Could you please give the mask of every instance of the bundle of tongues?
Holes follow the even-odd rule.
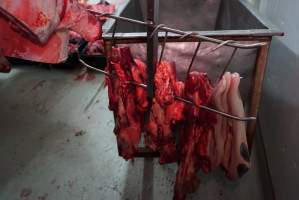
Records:
[[[178,162],[178,167],[174,192],[174,199],[185,199],[188,193],[194,192],[198,188],[199,182],[196,174],[201,170],[206,174],[221,166],[225,171],[228,178],[232,180],[240,177],[246,173],[250,167],[249,155],[246,137],[246,126],[245,122],[228,119],[214,113],[203,110],[198,107],[178,101],[176,97],[180,97],[191,101],[196,105],[203,105],[213,107],[225,112],[242,117],[245,115],[242,101],[239,94],[240,76],[236,73],[232,74],[227,72],[215,87],[212,86],[207,74],[196,71],[191,71],[184,82],[177,80],[175,67],[174,63],[163,61],[156,65],[154,80],[155,93],[151,104],[147,101],[147,89],[130,83],[131,81],[142,84],[147,82],[146,66],[141,60],[133,58],[128,47],[116,48],[114,47],[108,56],[108,63],[106,69],[112,76],[106,78],[106,83],[108,87],[109,108],[114,114],[115,124],[114,133],[116,134],[119,153],[126,160],[134,158],[143,132],[145,139],[145,145],[152,150],[160,153],[159,164]],[[145,115],[149,111],[149,116],[146,121]],[[174,132],[179,132],[175,137]]]

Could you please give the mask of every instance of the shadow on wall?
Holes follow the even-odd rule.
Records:
[[[274,188],[277,199],[285,199],[285,194],[288,194],[289,199],[297,199],[299,195],[298,187],[299,183],[299,172],[298,168],[299,160],[299,148],[298,144],[299,138],[298,132],[299,128],[299,91],[298,87],[299,81],[299,55],[291,50],[280,40],[274,39],[272,44],[264,85],[263,96],[261,104],[260,117],[262,131],[266,147],[266,152],[268,156],[271,174],[274,184]]]

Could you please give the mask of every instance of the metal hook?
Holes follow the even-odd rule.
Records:
[[[235,42],[232,40],[227,40],[225,41],[224,41],[216,46],[216,47],[213,48],[204,54],[205,55],[207,55],[213,52],[223,46],[228,44],[229,43]]]
[[[151,38],[154,37],[154,36],[156,33],[160,28],[165,26],[165,24],[160,24],[155,27],[155,28],[152,32],[150,36]]]
[[[115,19],[115,23],[113,28],[112,37],[112,45],[114,48],[116,44],[115,35],[116,30],[118,22],[118,21],[119,20]]]
[[[112,77],[112,73],[111,75],[110,73],[103,70],[99,69],[87,64],[86,62],[81,59],[79,55],[78,54],[79,58],[78,59],[80,63],[84,65],[86,67],[91,69],[102,73],[106,75],[107,76]]]
[[[243,118],[235,116],[229,114],[212,108],[202,105],[197,105],[193,102],[182,98],[177,96],[175,96],[175,100],[176,99],[185,103],[187,103],[191,105],[196,106],[196,107],[204,109],[209,111],[212,112],[216,113],[228,118],[240,121],[247,121],[256,120],[256,117],[243,117]]]
[[[186,78],[187,80],[188,75],[190,72],[194,61],[198,52],[199,48],[201,44],[201,41],[199,41],[196,48],[191,60],[191,61],[188,68]]]
[[[218,78],[217,83],[219,83],[219,82],[222,78],[222,77],[227,70],[231,62],[232,61],[235,54],[237,50],[237,48],[234,48],[234,49],[231,55],[222,71],[219,77]]]
[[[198,34],[194,32],[189,32],[187,33],[186,33],[179,38],[179,39],[183,39],[189,36],[193,36]]]
[[[167,32],[166,30],[163,43],[161,49],[160,57],[159,58],[159,62],[158,63],[160,64],[162,60],[163,55],[166,44],[168,34],[168,30]]]
[[[79,62],[87,68],[94,70],[98,72],[102,73],[110,78],[116,79],[118,77],[113,76],[113,74],[111,74],[108,72],[94,67],[88,64],[80,58],[79,54],[78,56],[79,56],[78,58]],[[125,81],[126,84],[130,84],[138,86],[143,88],[147,88],[147,85],[143,84],[144,83],[139,83],[131,81]]]

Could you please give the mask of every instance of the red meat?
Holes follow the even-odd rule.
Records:
[[[179,156],[180,160],[176,178],[174,199],[185,199],[187,193],[194,192],[199,184],[197,173],[200,169],[207,173],[211,170],[211,163],[214,157],[215,141],[213,137],[214,131],[214,125],[216,121],[215,115],[191,105],[185,105],[184,112],[185,120],[181,129],[180,133]],[[196,72],[191,72],[188,76],[185,85],[185,98],[186,98],[192,101],[197,105],[207,105],[211,95],[212,88],[209,80],[206,75],[207,74]]]
[[[187,194],[195,191],[200,183],[197,174],[200,169],[206,174],[222,164],[229,179],[235,179],[242,176],[249,168],[249,157],[246,139],[245,124],[242,122],[230,120],[198,107],[202,105],[215,108],[239,116],[245,116],[241,99],[238,93],[240,78],[238,74],[226,73],[214,91],[206,74],[194,71],[189,73],[185,83],[176,80],[174,65],[164,61],[157,66],[154,79],[155,93],[149,115],[149,120],[144,124],[143,119],[148,109],[147,90],[134,84],[127,84],[131,81],[138,83],[147,83],[146,68],[144,63],[136,58],[134,61],[128,48],[114,48],[108,58],[109,62],[107,69],[110,73],[117,77],[117,79],[107,79],[109,96],[109,108],[114,111],[115,121],[115,129],[120,154],[126,159],[133,158],[140,139],[141,132],[145,130],[145,144],[151,149],[160,153],[160,163],[163,164],[178,161],[179,163],[174,191],[174,199],[182,200],[186,198]],[[181,97],[193,102],[196,106],[178,101],[176,97]],[[179,127],[179,138],[178,143],[173,134],[177,127]]]
[[[199,181],[196,175],[200,168],[199,163],[199,159],[196,154],[196,147],[197,141],[199,137],[198,134],[197,127],[194,122],[184,126],[183,127],[180,134],[180,143],[179,156],[180,160],[177,173],[176,175],[176,179],[174,191],[174,200],[184,200],[187,194],[195,191],[199,185]]]
[[[0,2],[0,24],[1,28],[0,35],[0,47],[3,56],[14,57],[41,62],[52,63],[58,63],[67,59],[68,53],[68,31],[72,30],[78,33],[87,40],[93,41],[101,36],[101,27],[96,18],[90,14],[75,1],[65,0],[60,0],[56,1],[48,0],[40,1],[36,0],[16,1],[4,0]]]
[[[109,109],[114,112],[115,126],[114,131],[117,137],[117,141],[118,145],[119,153],[125,160],[133,158],[139,143],[141,135],[141,126],[140,117],[137,112],[136,103],[136,93],[135,86],[128,84],[127,82],[132,80],[132,76],[130,70],[135,64],[130,52],[129,48],[113,48],[111,54],[108,58],[108,64],[106,70],[118,78],[112,79],[108,77],[106,80],[108,87],[109,105]]]
[[[185,104],[185,103],[175,100],[177,101],[174,101],[169,105],[166,107],[166,120],[174,124],[179,121],[183,120],[184,118],[183,112]],[[177,81],[174,85],[173,90],[174,88],[174,94],[178,97],[182,97],[184,93],[185,84],[183,82],[179,81]]]
[[[221,164],[226,173],[227,177],[233,180],[239,178],[245,174],[249,170],[250,166],[250,160],[247,143],[246,136],[246,126],[245,122],[241,121],[233,120],[224,118],[220,116],[217,116],[217,123],[215,126],[215,132],[217,155],[217,159],[215,166]],[[232,114],[236,116],[244,117],[245,113],[242,101],[240,97],[238,89],[240,81],[240,77],[239,74],[226,72],[216,88],[213,96],[213,100],[214,104],[218,110]]]
[[[147,79],[146,69],[146,65],[140,60],[139,59],[135,59],[135,65],[132,65],[131,70],[132,77],[135,82],[138,83],[145,83]],[[148,107],[147,92],[145,88],[140,87],[136,87],[136,96],[137,110],[140,114],[144,114]]]
[[[148,147],[155,151],[160,151],[160,163],[162,164],[169,163],[177,161],[178,156],[176,144],[175,139],[173,134],[176,122],[182,121],[183,117],[184,104],[175,100],[175,95],[180,97],[183,93],[184,87],[184,83],[176,81],[176,75],[175,66],[168,62],[163,61],[156,67],[156,71],[154,79],[155,87],[155,97],[154,97],[150,115],[150,119],[146,127],[147,134],[145,142]]]
[[[163,106],[172,103],[174,100],[174,87],[176,80],[176,73],[175,66],[172,64],[168,62],[163,61],[156,67],[156,71],[154,79],[155,87],[155,97],[158,103]]]

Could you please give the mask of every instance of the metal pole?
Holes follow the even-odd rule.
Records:
[[[147,0],[147,19],[148,23],[150,23],[154,26],[148,26],[147,29],[147,72],[148,76],[147,85],[148,97],[151,105],[151,102],[154,95],[154,79],[155,67],[157,60],[157,55],[158,39],[157,34],[152,35],[151,37],[155,25],[158,24],[158,16],[159,4],[159,0]]]
[[[104,16],[111,18],[122,20],[128,22],[146,26],[149,27],[151,27],[153,29],[156,27],[146,22],[141,21],[128,18],[119,16],[117,16],[110,14],[105,14],[90,10],[88,10],[89,12],[97,15]],[[226,43],[225,46],[235,47],[237,48],[248,49],[255,48],[266,45],[266,43],[262,42],[250,44],[243,44],[235,41],[231,41]],[[209,42],[221,44],[221,43],[225,42],[225,41],[218,39],[202,35],[201,35],[198,33],[194,32],[194,34],[192,34],[189,31],[190,35],[188,37],[198,38],[199,39],[203,41],[209,41]],[[164,26],[163,27],[159,27],[159,31],[160,30],[167,32],[175,33],[181,35],[186,35],[188,32]],[[278,34],[281,35],[283,34]],[[155,0],[157,1],[159,0]]]
[[[249,114],[251,116],[257,117],[258,112],[259,108],[263,82],[267,61],[268,53],[271,41],[272,40],[269,40],[266,46],[260,47],[260,48],[257,55],[255,69],[253,76],[253,83],[251,91],[251,98]],[[256,131],[256,121],[252,121],[248,124],[247,131],[247,137],[248,145],[250,150],[252,149],[253,141]]]

